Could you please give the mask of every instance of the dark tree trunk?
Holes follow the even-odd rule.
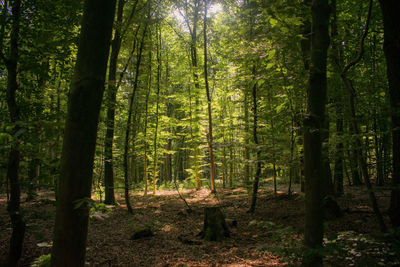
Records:
[[[336,145],[335,155],[334,174],[334,184],[335,194],[339,196],[343,195],[344,190],[343,183],[344,178],[343,171],[344,146],[342,140],[341,141],[340,139]],[[337,107],[336,110],[337,117],[336,120],[336,130],[338,138],[341,138],[343,135],[343,121],[342,114],[339,107]]]
[[[312,1],[312,17],[311,58],[309,84],[309,89],[307,99],[307,114],[304,120],[304,155],[306,188],[305,189],[306,193],[305,206],[306,210],[305,221],[305,232],[304,243],[308,250],[303,259],[303,266],[322,266],[322,256],[314,250],[322,248],[323,228],[323,213],[322,188],[323,182],[322,141],[321,132],[323,128],[325,109],[327,85],[326,76],[327,52],[330,40],[329,35],[329,9],[328,0]]]
[[[111,43],[111,53],[109,63],[108,86],[106,94],[107,115],[106,118],[106,132],[104,148],[104,173],[105,195],[104,203],[109,204],[115,204],[114,187],[113,162],[113,154],[114,124],[115,111],[117,90],[118,90],[116,83],[117,65],[118,58],[122,40],[121,32],[123,12],[125,0],[118,0],[118,6],[117,17],[114,34],[114,37]]]
[[[21,127],[17,123],[20,119],[20,115],[19,108],[16,101],[16,93],[18,89],[17,74],[19,56],[18,43],[20,26],[21,4],[21,0],[16,0],[11,2],[12,22],[10,40],[10,44],[9,57],[5,59],[3,54],[1,54],[6,66],[7,72],[7,81],[6,98],[11,121],[14,125],[13,131],[13,135],[16,139],[12,144],[9,154],[7,174],[7,180],[9,181],[10,189],[10,198],[8,202],[7,210],[11,219],[12,231],[10,242],[9,252],[7,262],[8,266],[17,266],[22,252],[24,236],[25,234],[25,224],[20,209],[20,197],[19,168],[20,158],[19,143]]]
[[[392,128],[393,169],[392,176],[392,182],[395,189],[392,190],[391,197],[391,201],[389,211],[389,215],[393,226],[398,227],[400,226],[400,33],[400,19],[398,12],[400,9],[400,1],[396,0],[379,0],[383,16],[384,28],[384,51],[386,59],[387,69],[387,74],[389,85],[391,110]]]
[[[84,266],[85,262],[86,243],[88,226],[89,210],[87,201],[91,196],[91,190],[94,156],[99,115],[104,89],[105,78],[112,28],[115,10],[115,0],[86,0],[84,4],[81,33],[78,48],[77,59],[71,85],[65,128],[63,148],[62,152],[55,225],[54,230],[54,237],[51,260],[51,265],[59,267],[66,266]]]

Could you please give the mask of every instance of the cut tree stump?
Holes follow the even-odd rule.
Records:
[[[199,234],[202,238],[208,241],[220,241],[225,238],[230,236],[230,232],[225,221],[225,217],[219,207],[204,207],[204,222],[203,231]]]

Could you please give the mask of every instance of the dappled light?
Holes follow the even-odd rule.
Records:
[[[23,0],[1,0],[0,5],[0,266],[53,266],[57,267],[106,266],[247,266],[400,266],[400,251],[400,32],[400,1],[396,0],[301,0],[87,0],[81,1]]]

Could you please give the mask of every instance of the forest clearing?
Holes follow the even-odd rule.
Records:
[[[86,266],[195,266],[199,267],[214,266],[235,266],[239,267],[256,266],[300,266],[301,246],[304,224],[304,195],[295,193],[290,197],[280,190],[275,197],[271,189],[260,191],[257,213],[248,214],[249,198],[246,190],[238,188],[234,190],[226,189],[219,191],[216,197],[210,194],[210,190],[204,189],[198,191],[191,189],[184,189],[181,193],[193,211],[188,213],[187,207],[176,191],[158,191],[156,196],[152,195],[143,196],[143,192],[137,192],[132,196],[133,214],[128,213],[122,199],[116,197],[122,203],[103,212],[92,212],[89,227]],[[400,265],[399,254],[399,245],[390,236],[382,237],[377,230],[377,223],[372,210],[368,205],[368,200],[363,187],[346,188],[345,197],[340,202],[344,214],[338,218],[330,218],[325,225],[326,244],[337,244],[326,250],[325,266],[396,266]],[[53,221],[55,216],[54,199],[49,192],[38,197],[37,201],[21,204],[28,222],[24,251],[20,262],[21,266],[31,266],[40,256],[49,254],[52,240]],[[203,226],[204,206],[220,206],[226,217],[231,236],[219,242],[205,241],[198,236]],[[1,198],[0,229],[1,257],[5,257],[11,228],[5,209],[5,200]],[[132,240],[133,232],[148,227],[153,231],[153,235]],[[379,194],[380,203],[385,204],[389,198],[387,190]]]
[[[74,1],[52,0],[0,0],[0,195],[1,265],[12,267],[33,265],[59,267],[110,266],[295,266],[313,267],[332,266],[399,266],[400,228],[400,29],[400,0],[94,0]]]

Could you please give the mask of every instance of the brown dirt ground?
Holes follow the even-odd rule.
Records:
[[[219,190],[217,197],[213,197],[208,190],[204,189],[199,191],[185,190],[182,193],[193,210],[193,213],[187,213],[186,206],[175,191],[160,191],[155,195],[144,196],[136,194],[132,198],[134,214],[128,214],[123,203],[112,210],[104,220],[90,220],[86,261],[89,266],[239,266],[286,266],[294,264],[281,263],[282,258],[267,252],[269,246],[280,241],[273,238],[270,233],[251,223],[251,221],[271,221],[283,227],[290,226],[295,230],[291,233],[293,238],[301,240],[304,222],[304,197],[297,193],[291,198],[281,192],[276,197],[270,192],[260,191],[255,214],[246,213],[249,202],[248,193],[242,189],[228,190]],[[350,231],[379,235],[377,223],[363,187],[348,187],[344,198],[339,203],[345,215],[340,218],[326,222],[325,227],[326,236],[342,231]],[[36,244],[51,241],[55,209],[53,205],[38,201],[21,204],[27,223],[27,228],[21,266],[30,266],[34,259],[50,252],[50,247],[40,247]],[[228,222],[237,221],[237,227],[230,227],[232,237],[220,242],[207,242],[196,236],[202,230],[203,218],[203,207],[212,205],[220,206]],[[4,198],[0,200],[0,259],[4,259],[7,254],[11,230],[8,215],[6,211],[6,202]],[[136,240],[129,240],[134,230],[144,225],[150,225],[154,231],[154,236]],[[384,211],[389,203],[388,191],[376,193]],[[39,199],[52,197],[41,192]]]

